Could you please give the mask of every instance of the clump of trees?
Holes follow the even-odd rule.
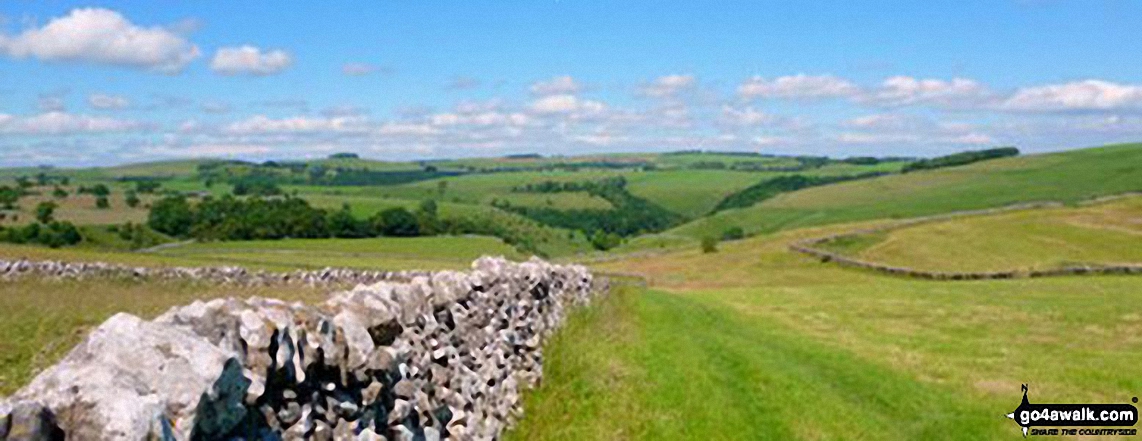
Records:
[[[279,195],[283,193],[276,183],[271,178],[264,176],[252,176],[239,179],[233,182],[232,193],[237,196],[272,196]]]
[[[290,196],[268,199],[257,197],[242,199],[226,196],[217,199],[207,198],[196,204],[191,204],[185,197],[174,195],[159,200],[152,204],[147,223],[153,230],[175,237],[192,237],[204,240],[269,240],[287,238],[360,238],[382,236],[407,237],[434,231],[440,222],[436,217],[435,204],[424,203],[416,214],[403,207],[388,208],[365,220],[356,218],[348,205],[332,212],[312,207],[303,199]]]
[[[915,171],[957,166],[993,159],[1016,156],[1020,154],[1019,150],[1015,147],[1001,147],[983,150],[962,152],[930,159],[924,159],[913,162],[905,166],[901,171],[905,173]]]
[[[44,245],[54,248],[76,244],[81,242],[83,238],[78,229],[69,222],[51,221],[44,223],[34,223],[23,226],[4,227],[0,225],[0,241],[19,244],[37,244]]]
[[[784,192],[788,192],[810,187],[851,180],[875,177],[887,174],[886,172],[870,172],[855,175],[835,176],[817,176],[795,175],[782,176],[765,180],[728,196],[716,205],[710,214],[725,210],[748,207]]]
[[[622,238],[650,232],[662,231],[683,222],[685,218],[648,201],[630,194],[626,189],[626,180],[620,176],[597,181],[575,182],[562,182],[548,181],[518,186],[512,190],[519,192],[546,193],[573,192],[584,192],[607,200],[613,205],[612,209],[580,209],[562,210],[550,207],[513,206],[507,201],[493,201],[493,206],[525,216],[547,225],[581,231],[591,239],[591,243],[598,249],[609,249],[621,243]]]

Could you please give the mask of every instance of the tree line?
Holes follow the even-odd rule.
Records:
[[[596,248],[607,249],[618,245],[622,238],[646,233],[662,231],[686,221],[684,217],[629,193],[626,188],[627,180],[620,176],[596,181],[574,182],[562,182],[548,181],[515,187],[512,191],[538,193],[583,192],[607,200],[614,207],[610,209],[576,209],[562,210],[550,207],[514,206],[505,201],[493,201],[493,205],[498,208],[517,213],[547,225],[581,231],[590,238]]]
[[[765,180],[730,195],[725,198],[716,205],[711,214],[730,209],[748,207],[784,192],[789,192],[811,187],[835,183],[845,181],[875,177],[887,174],[887,172],[870,172],[854,175],[828,176],[819,176],[795,175],[782,176]]]
[[[312,207],[306,200],[289,195],[273,198],[252,197],[236,198],[229,195],[218,198],[209,197],[193,204],[183,195],[171,195],[154,202],[149,212],[147,225],[154,230],[177,238],[192,238],[205,241],[272,240],[291,238],[358,238],[477,234],[495,236],[522,251],[540,254],[531,238],[525,237],[490,219],[443,218],[438,215],[437,203],[433,200],[425,200],[413,211],[400,206],[382,210],[365,219],[355,217],[348,203],[333,211]]]
[[[901,171],[905,173],[916,171],[964,165],[987,160],[1020,155],[1020,151],[1015,147],[1000,147],[998,148],[974,151],[966,151],[944,156],[928,159],[924,159],[913,162],[905,166]]]

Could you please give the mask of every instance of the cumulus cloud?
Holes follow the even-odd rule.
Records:
[[[536,82],[531,85],[530,89],[533,94],[542,96],[551,95],[573,95],[582,92],[583,86],[570,76],[559,76],[548,80]]]
[[[211,61],[211,68],[217,73],[230,76],[235,75],[241,75],[266,76],[280,73],[292,65],[293,59],[290,54],[282,50],[269,50],[264,52],[259,48],[248,45],[243,46],[220,48]]]
[[[721,123],[737,126],[754,126],[769,125],[778,121],[779,117],[751,107],[739,108],[727,105],[721,108],[720,121]]]
[[[686,75],[674,74],[660,77],[651,82],[640,87],[639,91],[642,95],[659,98],[673,97],[685,91],[693,89],[696,84],[696,78],[692,75]]]
[[[954,78],[948,81],[937,79],[919,79],[907,76],[895,76],[885,79],[880,86],[861,99],[861,100],[884,105],[899,105],[930,104],[955,107],[969,107],[986,105],[993,95],[984,85],[974,80],[962,78]]]
[[[771,80],[757,76],[748,79],[739,86],[737,92],[743,98],[814,99],[851,97],[860,93],[860,88],[848,80],[830,75],[819,75],[815,76],[801,74],[790,76],[783,76]]]
[[[246,134],[324,132],[343,132],[364,130],[362,126],[365,121],[362,117],[353,116],[343,117],[311,117],[301,116],[286,118],[271,118],[264,115],[257,115],[241,121],[234,122],[224,127],[224,132],[234,134]]]
[[[1032,111],[1104,110],[1142,107],[1142,86],[1121,84],[1105,81],[1092,79],[1083,81],[1024,88],[1017,90],[1014,94],[1004,101],[1001,107],[1007,110]]]
[[[126,98],[121,96],[108,94],[96,93],[88,95],[87,99],[88,105],[95,109],[106,110],[116,110],[123,109],[129,106],[131,102]]]
[[[19,135],[64,135],[106,133],[132,131],[142,129],[145,125],[136,121],[122,120],[106,117],[78,115],[62,112],[48,112],[36,115],[23,117],[0,114],[0,133]]]
[[[606,110],[606,105],[598,101],[583,99],[571,94],[562,94],[545,96],[532,102],[530,109],[537,114],[549,115],[554,114],[597,114]]]
[[[17,35],[0,35],[0,53],[17,58],[34,58],[45,61],[81,62],[140,68],[170,74],[181,72],[189,63],[200,55],[199,49],[180,35],[164,27],[143,27],[133,24],[118,12],[99,8],[74,9],[66,16],[55,18],[42,27],[28,29]]]

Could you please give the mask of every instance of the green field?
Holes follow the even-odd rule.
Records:
[[[902,218],[1000,206],[1031,201],[1053,201],[1072,202],[1099,196],[1142,190],[1142,144],[1130,144],[1000,159],[963,166],[862,180],[806,189],[781,195],[749,208],[730,210],[680,226],[670,233],[692,237],[717,236],[728,227],[738,226],[751,233],[766,233],[800,227],[886,218]]]
[[[940,283],[893,278],[835,267],[787,251],[789,242],[829,231],[796,232],[726,244],[714,255],[694,251],[602,264],[599,269],[642,275],[651,281],[649,290],[630,285],[574,318],[570,327],[548,347],[545,386],[528,398],[526,419],[512,436],[522,439],[1020,439],[1019,428],[1002,416],[1020,403],[1020,383],[1030,383],[1035,396],[1058,402],[1126,402],[1142,388],[1137,368],[1142,364],[1142,292],[1136,277],[1066,277],[1047,279]]]
[[[231,265],[275,268],[280,267],[315,268],[336,267],[388,270],[421,269],[465,269],[481,255],[500,255],[516,260],[526,259],[525,256],[496,238],[475,236],[467,237],[438,236],[434,237],[348,239],[295,239],[289,240],[198,243],[163,249],[154,253],[159,256],[176,260],[199,262],[200,265]]]
[[[858,236],[845,246],[833,247],[838,252],[867,261],[931,271],[962,271],[1037,270],[1084,264],[1096,265],[1142,263],[1142,198],[1132,197],[1116,201],[1073,208],[1047,208],[926,223],[878,234]]]

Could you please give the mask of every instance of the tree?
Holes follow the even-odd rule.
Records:
[[[148,217],[148,224],[152,229],[171,236],[184,237],[189,234],[194,218],[190,205],[183,196],[169,196],[154,203]]]
[[[438,196],[442,198],[443,198],[447,190],[448,184],[449,183],[445,180],[441,180],[437,182],[437,188]]]
[[[126,192],[125,202],[129,208],[135,208],[139,205],[141,201],[138,197],[135,191],[130,191],[130,190]]]
[[[330,213],[327,223],[330,235],[339,238],[358,238],[371,236],[367,222],[361,222],[352,215],[351,208],[348,204],[344,204],[340,210]]]
[[[597,230],[591,237],[591,243],[594,248],[601,251],[605,251],[615,247],[621,244],[622,240],[621,236],[614,233],[609,233],[602,230]]]
[[[54,198],[59,199],[64,199],[68,197],[69,195],[67,191],[62,188],[58,186],[57,185],[54,189],[52,194]]]
[[[712,253],[717,252],[717,239],[708,236],[702,238],[701,243],[701,249],[703,253]]]
[[[95,201],[95,205],[97,209],[109,209],[110,205],[109,200],[107,196],[97,196]]]
[[[58,206],[54,202],[46,201],[38,204],[36,208],[36,218],[40,223],[47,224],[51,223],[54,218],[54,211]]]
[[[377,214],[373,219],[374,230],[385,236],[405,237],[416,236],[420,233],[417,218],[413,214],[403,207],[396,207],[387,209]]]
[[[6,186],[0,186],[0,207],[11,210],[16,208],[16,204],[22,195],[19,190]]]
[[[97,184],[89,190],[92,194],[98,197],[105,197],[110,195],[110,189],[106,185],[102,184]]]
[[[32,182],[28,177],[24,176],[16,177],[16,182],[18,186],[21,190],[25,190],[35,185]]]

